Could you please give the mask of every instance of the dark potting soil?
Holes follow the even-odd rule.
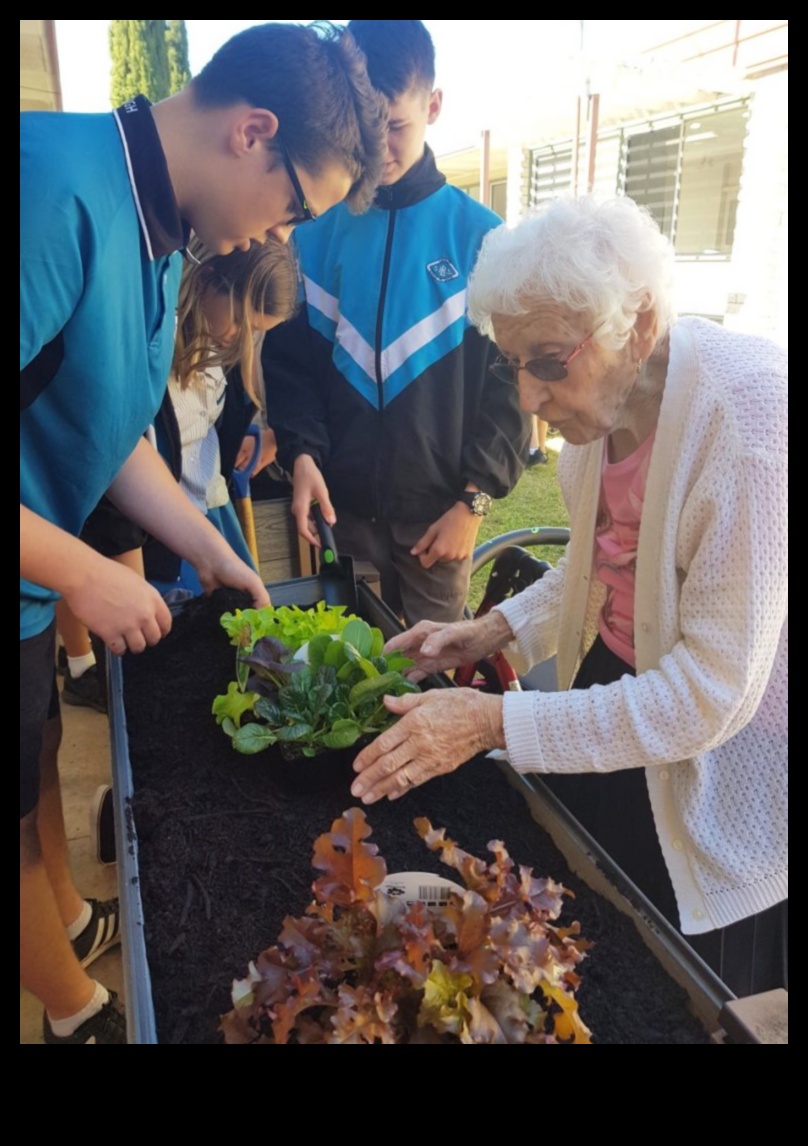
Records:
[[[219,1043],[218,1017],[230,1009],[231,980],[245,975],[248,962],[277,939],[285,915],[301,916],[311,899],[313,841],[354,801],[350,794],[350,755],[338,761],[304,760],[289,764],[271,750],[252,758],[237,754],[210,714],[212,700],[233,679],[234,651],[218,622],[220,614],[245,603],[238,595],[222,592],[193,603],[175,622],[172,633],[156,647],[124,661],[124,693],[134,788],[132,809],[139,847],[139,876],[158,1036],[162,1043]],[[365,812],[389,871],[422,870],[453,876],[425,846],[411,824],[424,815],[467,851],[484,858],[488,841],[502,838],[515,862],[532,867],[536,876],[550,876],[574,892],[562,921],[580,920],[582,935],[595,944],[580,968],[579,1009],[598,1044],[707,1043],[706,1033],[688,1011],[684,992],[666,975],[641,940],[632,922],[570,872],[562,855],[530,815],[525,802],[496,764],[481,757],[397,800],[372,805]]]

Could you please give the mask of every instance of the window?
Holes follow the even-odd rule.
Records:
[[[681,132],[680,126],[673,126],[636,134],[628,138],[626,148],[626,172],[623,190],[625,194],[639,204],[648,208],[664,233],[670,237],[673,225],[674,204],[676,196],[678,161],[678,149]]]
[[[507,180],[499,180],[490,183],[490,201],[489,206],[501,219],[505,220],[507,209]]]
[[[540,148],[532,152],[529,195],[529,204],[532,209],[572,189],[572,142],[568,141],[557,145],[551,145]]]
[[[491,181],[489,188],[489,207],[504,220],[506,216],[507,200],[507,179]],[[462,188],[469,196],[479,202],[480,198],[480,184],[476,183]]]
[[[745,101],[630,125],[598,135],[595,188],[599,194],[623,193],[648,208],[665,234],[673,241],[676,254],[686,258],[727,259],[732,252],[745,137],[749,110]],[[567,141],[532,151],[529,197],[530,208],[571,189],[572,143]]]
[[[643,131],[623,130],[626,137],[625,194],[647,207],[673,243],[678,256],[728,257],[732,251],[748,112],[746,105],[736,105],[727,109],[694,113]]]

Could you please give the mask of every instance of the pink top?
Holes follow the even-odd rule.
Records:
[[[654,430],[631,455],[617,463],[608,463],[608,445],[605,451],[595,538],[595,565],[597,577],[607,587],[607,596],[598,621],[599,633],[609,649],[632,667],[636,667],[634,644],[634,603],[637,545],[648,471],[655,434]]]

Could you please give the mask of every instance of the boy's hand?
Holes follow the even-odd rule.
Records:
[[[94,553],[84,564],[84,575],[77,587],[64,594],[64,598],[74,614],[88,629],[97,634],[114,654],[121,655],[128,650],[134,653],[142,652],[147,646],[155,644],[170,631],[172,623],[171,614],[160,594],[139,575],[127,567]]]
[[[472,513],[464,503],[458,501],[452,508],[431,525],[410,551],[412,555],[418,557],[422,566],[428,569],[438,562],[442,563],[466,559],[473,554],[477,535],[482,518]]]
[[[206,594],[210,594],[215,589],[224,587],[243,590],[251,594],[255,609],[271,604],[268,592],[259,575],[237,556],[226,544],[223,549],[217,552],[208,560],[197,564],[196,570]]]
[[[299,535],[311,544],[320,547],[320,542],[316,527],[310,513],[312,501],[318,502],[327,523],[333,526],[336,522],[336,517],[322,472],[310,455],[300,454],[295,461],[293,478],[294,488],[292,503],[292,513],[295,519]]]
[[[157,591],[131,569],[100,554],[21,504],[20,509],[20,576],[53,589],[63,597],[78,620],[102,639],[112,652],[122,655],[127,649],[139,653],[148,645],[155,644],[171,630],[171,614]]]
[[[185,558],[196,570],[207,593],[221,586],[243,589],[251,594],[256,607],[266,605],[269,600],[266,590],[257,574],[240,560],[217,530],[193,504],[173,479],[164,462],[145,439],[141,439],[111,486],[108,495],[114,504],[179,556]]]

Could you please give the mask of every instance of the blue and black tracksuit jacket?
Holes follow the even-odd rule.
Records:
[[[529,427],[518,406],[517,388],[501,383],[487,370],[497,350],[469,324],[466,309],[468,279],[484,236],[501,220],[462,191],[446,184],[430,150],[395,186],[379,188],[374,205],[364,216],[352,216],[343,205],[296,232],[306,302],[296,319],[266,335],[262,356],[269,422],[278,437],[280,462],[288,471],[301,453],[311,454],[323,470],[335,508],[375,521],[420,522],[434,520],[450,507],[469,480],[494,497],[504,497],[517,482],[526,454]]]

